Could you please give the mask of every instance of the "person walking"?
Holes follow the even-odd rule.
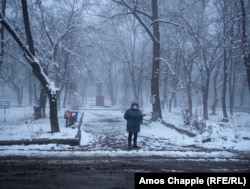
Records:
[[[134,102],[131,104],[131,108],[127,109],[124,115],[124,119],[128,120],[127,121],[126,129],[128,133],[128,148],[131,149],[132,147],[134,148],[138,148],[137,144],[137,140],[138,134],[140,131],[140,125],[142,124],[143,120],[143,116],[139,108],[139,107],[138,103]],[[133,147],[132,145],[132,135],[133,136]]]

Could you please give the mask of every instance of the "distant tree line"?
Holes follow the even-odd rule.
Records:
[[[38,118],[45,117],[46,98],[49,100],[52,132],[59,132],[57,109],[71,106],[75,108],[82,104],[87,103],[89,92],[97,81],[102,81],[105,89],[105,94],[110,102],[110,106],[121,105],[126,107],[135,99],[142,107],[152,103],[152,120],[162,120],[162,109],[171,111],[173,107],[184,106],[192,119],[198,106],[202,106],[202,116],[205,120],[209,120],[209,108],[214,115],[220,106],[223,114],[222,120],[227,121],[229,114],[233,114],[235,108],[242,109],[245,102],[249,102],[250,88],[250,48],[249,44],[250,36],[250,5],[247,0],[194,0],[188,1],[178,0],[158,1],[130,0],[88,1],[72,0],[50,1],[32,0],[11,1],[1,0],[1,20],[0,79],[0,88],[6,90],[12,90],[16,97],[17,106],[22,106],[25,100],[29,105],[37,107]],[[2,92],[0,97],[5,99],[8,95]]]

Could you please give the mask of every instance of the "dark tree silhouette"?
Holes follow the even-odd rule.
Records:
[[[52,133],[60,131],[59,126],[57,112],[57,91],[54,86],[53,82],[49,80],[47,76],[44,72],[42,67],[41,67],[37,57],[35,55],[35,50],[31,33],[29,22],[29,16],[27,6],[27,2],[26,0],[22,0],[23,19],[24,21],[26,35],[29,47],[29,48],[30,49],[26,48],[25,44],[18,35],[11,25],[10,25],[2,14],[0,14],[0,22],[5,29],[7,30],[17,43],[24,53],[24,55],[27,61],[31,67],[34,75],[39,81],[42,86],[45,90],[49,100],[50,110],[50,117],[51,131]]]
[[[245,5],[243,0],[239,1],[241,2],[242,14],[242,43],[243,57],[243,61],[246,67],[247,78],[249,89],[250,92],[250,52],[248,51],[247,44],[247,37],[246,32],[247,34],[246,27],[246,16]]]

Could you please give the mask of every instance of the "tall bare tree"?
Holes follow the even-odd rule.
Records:
[[[246,69],[248,85],[249,87],[249,92],[250,90],[250,51],[248,46],[247,37],[246,20],[246,12],[244,0],[241,0],[240,3],[241,3],[242,15],[242,45],[243,57],[243,61],[245,65]]]
[[[152,41],[153,45],[152,66],[151,85],[151,95],[154,100],[152,104],[152,120],[162,119],[161,105],[160,100],[159,84],[160,68],[160,63],[161,59],[160,54],[160,33],[158,9],[158,0],[151,0],[151,9],[152,15],[149,14],[140,10],[139,6],[139,1],[137,0],[130,4],[124,0],[112,0],[115,2],[127,8],[130,12],[137,20],[145,30],[150,37]],[[146,18],[150,21],[153,28],[151,30],[144,21],[142,17],[142,16]]]
[[[26,0],[22,0],[22,10],[24,22],[24,25],[27,38],[27,42],[28,44],[29,50],[33,56],[36,56],[35,51],[35,47],[34,47],[32,35],[30,25],[28,9],[27,2]],[[42,87],[40,91],[39,103],[38,106],[35,106],[34,114],[36,119],[44,118],[45,116],[45,112],[46,98],[46,94],[44,88]]]
[[[4,39],[5,39],[4,36],[4,28],[5,27],[1,26],[0,35],[1,35],[1,39],[0,46],[1,44],[0,49],[1,47],[0,54],[0,70],[1,72],[2,63],[3,65],[4,50],[4,42],[5,44]],[[2,0],[1,9],[3,17],[4,15],[5,17],[6,2],[6,0]]]
[[[17,33],[2,14],[0,16],[0,21],[1,23],[14,39],[17,43],[24,53],[25,57],[27,61],[31,67],[34,75],[39,81],[45,90],[47,95],[49,99],[50,109],[50,117],[51,131],[52,133],[60,131],[59,126],[57,112],[57,90],[54,85],[54,84],[47,76],[44,72],[35,54],[34,46],[29,23],[29,17],[27,5],[27,1],[26,0],[22,0],[23,19],[25,24],[26,36],[28,41],[29,49],[28,47],[27,49],[25,44],[18,35]]]

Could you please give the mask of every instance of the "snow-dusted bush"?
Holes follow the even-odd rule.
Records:
[[[226,142],[236,142],[238,138],[238,136],[236,133],[234,128],[231,124],[222,122],[217,122],[203,121],[203,129],[199,136],[198,134],[195,141],[199,142],[203,142],[201,143],[208,142],[213,142],[217,141]]]
[[[188,108],[186,106],[184,109],[183,107],[182,114],[183,120],[185,125],[190,125],[191,121],[191,116]]]
[[[196,112],[193,118],[191,123],[192,129],[193,129],[199,134],[203,133],[205,128],[206,128],[206,120],[198,116],[198,113]]]

